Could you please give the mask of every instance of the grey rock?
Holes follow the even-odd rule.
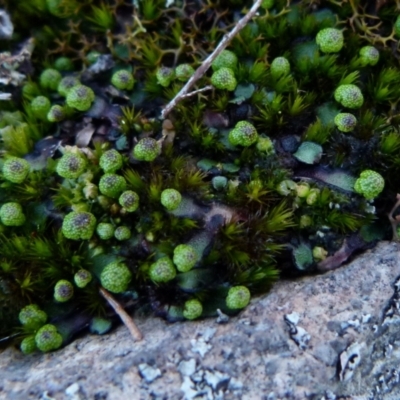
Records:
[[[162,375],[160,370],[151,366],[147,364],[139,364],[138,367],[140,374],[145,380],[147,383],[151,383]]]
[[[184,360],[179,363],[178,367],[178,371],[184,376],[190,376],[195,373],[196,367],[196,360],[192,358],[193,359],[191,359],[187,361]]]
[[[124,325],[104,336],[85,335],[64,348],[53,353],[24,356],[15,348],[7,348],[0,354],[0,399],[45,399],[70,400],[77,394],[83,399],[112,400],[131,398],[142,400],[153,399],[205,399],[322,400],[398,400],[400,396],[400,245],[395,243],[380,243],[377,247],[361,255],[350,264],[322,275],[304,277],[295,281],[280,281],[266,295],[253,299],[248,308],[224,324],[217,324],[212,320],[170,324],[156,318],[135,317],[135,321],[144,335],[144,341],[134,343]],[[301,337],[310,337],[309,342],[303,340],[303,349],[291,338],[289,332],[293,327]],[[290,314],[290,326],[283,318]]]

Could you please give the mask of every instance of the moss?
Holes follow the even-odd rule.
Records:
[[[123,24],[133,11],[131,2],[111,0],[106,2],[45,0],[8,3],[16,34],[0,46],[14,57],[33,34],[35,43],[31,58],[22,63],[10,61],[9,80],[24,75],[23,80],[5,85],[13,100],[0,103],[1,198],[0,334],[6,336],[17,334],[27,353],[34,349],[31,330],[18,324],[18,313],[30,304],[44,305],[53,302],[54,286],[60,281],[68,281],[76,293],[68,302],[59,302],[49,319],[70,326],[64,315],[101,315],[107,305],[98,290],[100,285],[125,299],[128,291],[139,303],[172,320],[215,315],[217,306],[232,314],[240,310],[228,294],[233,289],[247,296],[248,292],[266,292],[280,274],[288,276],[311,273],[326,254],[335,254],[343,241],[361,234],[375,218],[387,233],[391,229],[386,217],[399,189],[400,139],[398,132],[400,85],[396,47],[398,18],[391,1],[374,10],[374,27],[360,4],[348,7],[302,0],[289,5],[280,0],[264,1],[259,13],[241,30],[192,88],[198,92],[179,101],[165,120],[159,118],[161,110],[174,97],[245,11],[241,2],[212,3],[212,14],[204,1],[166,8],[164,2],[140,2],[129,25]],[[54,328],[49,328],[58,346],[63,344]],[[40,343],[43,351],[57,348]]]

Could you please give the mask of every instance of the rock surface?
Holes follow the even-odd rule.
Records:
[[[351,263],[335,271],[290,282],[281,280],[266,296],[253,299],[251,304],[243,313],[225,323],[218,323],[214,320],[169,324],[160,319],[150,318],[136,320],[145,338],[142,342],[134,343],[123,325],[109,335],[101,336],[85,335],[63,349],[54,353],[25,356],[10,347],[0,355],[0,399],[65,399],[70,400],[101,399],[259,399],[266,400],[289,399],[319,399],[394,400],[400,398],[400,245],[395,243],[381,243],[374,249],[365,253]]]

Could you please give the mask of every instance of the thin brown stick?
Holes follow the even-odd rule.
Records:
[[[182,95],[181,99],[187,98],[202,92],[210,90],[214,88],[212,85],[208,85],[204,87],[193,91],[188,93],[184,95]]]
[[[99,291],[100,293],[114,310],[128,329],[130,333],[134,340],[139,341],[143,340],[143,336],[131,317],[129,316],[123,308],[106,289],[100,287]]]
[[[256,0],[252,7],[246,15],[241,19],[238,22],[231,31],[224,36],[221,41],[212,53],[207,57],[180,91],[164,108],[161,113],[161,118],[165,119],[167,115],[171,112],[178,102],[188,95],[189,91],[196,82],[204,75],[211,65],[215,59],[227,46],[230,42],[238,33],[242,29],[246,26],[250,19],[254,16],[261,4],[263,0]]]

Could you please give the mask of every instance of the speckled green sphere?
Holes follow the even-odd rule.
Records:
[[[100,178],[99,185],[99,189],[102,194],[112,198],[118,198],[122,192],[126,189],[126,183],[125,179],[121,176],[117,174],[107,173]]]
[[[132,277],[132,275],[127,266],[123,263],[115,261],[106,266],[103,270],[100,277],[101,285],[106,289],[113,293],[121,293],[127,290]]]
[[[143,138],[137,143],[133,150],[133,155],[137,160],[142,161],[146,161],[150,162],[155,160],[161,152],[161,146],[155,139],[151,138]]]
[[[334,122],[338,129],[343,132],[352,132],[357,124],[357,120],[355,116],[353,114],[349,113],[338,113],[334,119]]]
[[[175,75],[178,80],[182,82],[185,82],[189,80],[190,78],[194,73],[195,72],[193,67],[189,64],[181,64],[177,66],[175,70]]]
[[[90,283],[92,279],[92,275],[91,272],[85,269],[81,269],[75,273],[74,276],[74,281],[77,287],[80,288],[84,288]]]
[[[190,270],[194,267],[198,260],[197,254],[195,250],[191,245],[185,244],[179,244],[174,250],[173,261],[178,271],[182,272],[186,272]]]
[[[197,299],[190,299],[185,302],[183,311],[183,315],[186,319],[191,320],[197,319],[201,316],[203,309],[202,303]]]
[[[69,179],[76,179],[86,171],[87,163],[83,155],[78,154],[74,153],[65,153],[59,160],[57,164],[56,171],[61,177]]]
[[[358,109],[363,105],[364,99],[361,91],[356,85],[350,84],[344,84],[346,85],[341,85],[336,89],[334,94],[335,100],[341,104],[345,107],[353,109]]]
[[[23,339],[20,345],[20,349],[22,353],[27,355],[32,353],[36,351],[38,349],[37,348],[34,334]]]
[[[261,7],[268,10],[268,9],[272,8],[275,2],[275,0],[263,0],[261,4]]]
[[[117,240],[122,241],[130,239],[131,235],[131,230],[126,226],[120,226],[116,228],[114,232],[114,236]]]
[[[49,68],[44,70],[41,74],[39,79],[40,83],[40,84],[43,88],[53,90],[51,91],[56,91],[59,83],[61,81],[62,77],[59,71],[55,69]]]
[[[394,31],[396,36],[400,38],[400,15],[398,15],[394,25]]]
[[[66,302],[70,300],[73,297],[74,293],[74,288],[72,284],[72,283],[67,280],[59,280],[56,284],[54,288],[54,299],[58,302]]]
[[[75,12],[78,7],[78,5],[75,0],[71,0],[67,1],[63,0],[46,0],[45,2],[47,6],[47,10],[53,15],[59,18],[65,18],[69,17]]]
[[[29,328],[37,329],[41,326],[46,323],[47,319],[47,314],[42,310],[41,310],[37,304],[30,304],[21,309],[19,316],[19,320],[21,324]]]
[[[29,173],[30,169],[30,164],[24,159],[16,157],[10,157],[4,162],[2,170],[3,175],[4,179],[14,183],[21,183],[25,180]]]
[[[124,192],[123,192],[119,198],[119,204],[123,207],[125,211],[129,212],[133,212],[137,210],[139,206],[139,197],[137,193],[133,191],[129,190]]]
[[[60,121],[64,120],[65,116],[66,116],[64,108],[60,105],[53,105],[50,109],[47,115],[47,120],[50,122],[60,122]]]
[[[0,209],[0,218],[3,225],[8,226],[12,226],[16,227],[21,226],[25,223],[26,219],[22,208],[20,204],[15,202],[10,202],[2,205]]]
[[[120,90],[131,90],[133,87],[134,83],[134,79],[132,74],[130,71],[122,69],[116,72],[112,75],[111,82],[113,86]]]
[[[260,138],[259,136],[256,146],[257,150],[268,155],[270,155],[275,153],[274,145],[272,141],[269,137],[261,136]]]
[[[231,68],[222,67],[214,72],[211,77],[211,82],[214,87],[218,89],[232,91],[234,91],[237,85],[237,81],[235,77],[234,72]]]
[[[322,52],[327,53],[337,53],[342,49],[344,44],[344,40],[343,33],[339,30],[335,28],[325,28],[318,32],[316,38],[316,42]]]
[[[212,67],[213,71],[216,71],[222,68],[229,68],[233,70],[236,68],[238,62],[238,58],[235,53],[229,50],[223,50],[215,59],[212,63]]]
[[[30,106],[32,112],[35,117],[41,120],[45,120],[47,119],[47,115],[51,107],[51,103],[49,99],[47,97],[43,96],[37,96],[31,101]]]
[[[281,76],[288,75],[290,72],[290,64],[286,57],[276,57],[272,62],[270,66],[270,71],[272,78],[277,79],[281,77]]]
[[[372,46],[365,46],[360,49],[359,55],[360,53],[360,59],[362,63],[363,66],[369,65],[372,66],[376,65],[378,63],[380,55],[378,49]]]
[[[235,286],[229,289],[228,294],[226,298],[226,304],[229,309],[242,309],[246,307],[249,303],[251,298],[251,296],[250,292],[248,288],[244,286]]]
[[[176,275],[176,270],[172,261],[169,257],[166,256],[159,259],[149,267],[149,276],[152,281],[156,283],[165,283],[170,281],[174,279]]]
[[[372,200],[380,194],[384,188],[385,184],[384,178],[377,172],[372,170],[365,170],[361,172],[360,177],[356,181],[354,187],[355,191],[360,194],[364,196],[368,200]]]
[[[174,69],[166,67],[160,67],[156,73],[157,83],[164,87],[168,87],[174,79],[175,77],[175,73]]]
[[[113,237],[114,235],[115,228],[114,227],[111,223],[99,223],[96,229],[96,232],[100,239],[105,240],[107,240]]]
[[[235,128],[230,131],[229,136],[229,141],[232,145],[237,146],[239,145],[244,147],[248,147],[257,142],[258,138],[258,134],[256,128],[250,123],[246,121],[239,121],[235,126]]]
[[[89,64],[95,64],[101,55],[101,53],[95,50],[91,50],[86,56],[86,59]]]
[[[100,167],[107,173],[114,173],[122,167],[123,163],[123,159],[121,155],[118,151],[114,149],[110,149],[103,153],[100,158],[99,163]]]
[[[167,210],[172,211],[178,208],[182,200],[182,197],[180,193],[175,189],[170,188],[162,191],[161,196],[161,203]]]
[[[43,352],[48,352],[60,348],[62,344],[62,336],[57,332],[57,328],[51,324],[47,324],[39,329],[35,336],[35,340],[37,348]]]
[[[61,56],[56,59],[54,63],[54,67],[59,71],[72,71],[74,70],[74,66],[72,61],[70,58],[63,56]]]
[[[68,106],[75,109],[83,112],[89,110],[95,98],[95,95],[92,89],[84,85],[80,84],[73,87],[68,91],[66,98],[66,102]]]
[[[58,93],[64,97],[66,97],[68,93],[72,88],[77,86],[81,84],[78,78],[77,78],[73,76],[65,76],[59,83],[57,89]]]
[[[94,215],[88,212],[73,211],[66,215],[63,221],[62,228],[62,232],[66,238],[74,240],[87,240],[91,238],[93,234],[96,227],[96,219]]]
[[[22,90],[22,94],[24,98],[30,101],[35,97],[40,95],[40,91],[38,86],[35,82],[29,81],[28,81],[23,85]]]

